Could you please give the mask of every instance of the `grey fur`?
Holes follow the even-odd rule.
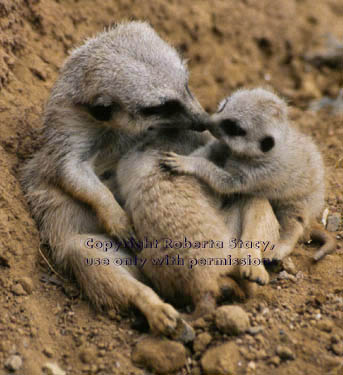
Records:
[[[115,181],[116,165],[121,156],[136,143],[140,134],[154,127],[168,127],[175,122],[182,122],[191,127],[208,120],[208,116],[187,89],[188,72],[185,64],[174,49],[161,39],[147,23],[141,22],[120,23],[115,27],[98,35],[73,51],[61,70],[60,75],[52,90],[44,115],[44,131],[41,148],[23,168],[22,183],[34,217],[39,225],[42,241],[50,245],[52,257],[58,266],[73,273],[86,294],[95,305],[116,308],[126,308],[130,305],[135,305],[145,314],[152,330],[171,335],[179,326],[180,316],[172,306],[164,303],[151,288],[144,284],[146,280],[136,267],[85,266],[85,257],[102,259],[109,258],[111,262],[133,256],[122,248],[116,253],[105,253],[101,250],[86,248],[85,241],[89,238],[100,241],[129,238],[133,233],[129,219],[117,200],[117,187]],[[174,105],[169,106],[167,113],[156,113],[156,107],[174,100]],[[174,110],[176,100],[182,107]]]
[[[213,124],[210,129],[217,139],[188,157],[168,153],[163,160],[163,164],[174,172],[196,176],[219,194],[228,195],[239,193],[263,197],[270,201],[281,226],[280,239],[276,248],[264,254],[264,258],[281,259],[290,254],[298,240],[320,214],[324,204],[325,186],[324,165],[320,152],[310,137],[303,134],[294,128],[288,120],[286,103],[275,94],[262,88],[250,90],[239,90],[219,105],[220,111],[212,116]],[[213,163],[215,154],[226,146],[226,160],[222,169]],[[326,254],[335,248],[335,242],[330,239],[330,246],[325,250]],[[315,257],[316,261],[323,256],[322,248]],[[324,233],[322,237],[324,242],[328,240],[328,236]]]
[[[117,174],[120,194],[125,202],[125,209],[132,220],[139,240],[143,242],[144,238],[157,240],[158,246],[154,248],[144,248],[140,254],[143,258],[148,259],[143,271],[161,295],[175,302],[183,301],[192,304],[196,309],[195,315],[198,316],[214,308],[216,300],[221,294],[222,289],[230,290],[239,296],[243,293],[235,282],[242,275],[249,280],[264,284],[268,282],[268,275],[263,266],[243,266],[245,272],[240,272],[240,264],[235,261],[224,266],[211,264],[193,268],[187,267],[190,263],[205,259],[240,259],[242,254],[239,250],[228,247],[231,239],[260,240],[273,241],[278,233],[278,223],[267,200],[256,198],[247,198],[238,200],[223,210],[220,200],[202,182],[191,176],[172,175],[161,169],[159,164],[162,152],[177,152],[183,155],[189,154],[198,147],[208,141],[206,135],[180,129],[159,131],[143,140],[121,159],[118,165]],[[218,241],[223,242],[224,248],[170,247],[165,239],[175,242],[187,239],[188,243]],[[164,263],[159,266],[154,265],[155,259],[165,259],[167,255],[169,260],[182,258],[185,263],[181,265],[168,265]],[[253,254],[257,253],[252,250],[243,255]],[[256,217],[263,220],[260,224],[256,222]],[[241,286],[248,284],[241,281]]]

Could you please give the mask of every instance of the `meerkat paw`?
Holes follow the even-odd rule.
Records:
[[[162,334],[171,337],[175,340],[181,341],[186,343],[193,340],[195,336],[193,328],[186,323],[183,319],[181,319],[180,315],[171,305],[164,303],[160,304],[151,306],[150,312],[147,317],[151,331],[155,333]]]
[[[119,240],[135,239],[135,235],[128,216],[124,211],[120,212],[115,212],[113,215],[113,212],[102,213],[98,215],[101,222],[102,222],[103,226],[108,234],[112,237],[118,238]]]
[[[263,258],[268,260],[271,261],[280,261],[282,260],[289,255],[290,255],[293,250],[293,247],[287,244],[281,243],[279,243],[271,250],[263,254]]]
[[[269,280],[269,275],[265,268],[264,268],[263,264],[259,265],[242,265],[240,268],[240,274],[243,279],[246,279],[252,282],[254,282],[260,285],[264,285],[268,284]]]
[[[162,152],[161,155],[160,162],[160,166],[161,168],[170,172],[180,174],[184,174],[191,173],[189,166],[188,159],[190,159],[186,156],[179,155],[173,152]]]

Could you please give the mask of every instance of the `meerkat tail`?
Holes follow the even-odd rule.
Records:
[[[316,261],[319,261],[327,255],[335,251],[337,244],[337,242],[333,235],[331,234],[320,226],[319,224],[315,223],[311,229],[310,236],[312,240],[322,243],[322,245],[312,258]]]

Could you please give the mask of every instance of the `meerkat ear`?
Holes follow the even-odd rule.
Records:
[[[264,100],[259,103],[260,108],[269,115],[276,119],[276,120],[280,120],[283,121],[287,119],[287,107],[286,103],[281,100],[279,101],[281,102],[277,102],[273,100]]]

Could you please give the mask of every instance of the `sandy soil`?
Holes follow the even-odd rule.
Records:
[[[343,161],[338,162],[343,156],[343,115],[331,115],[326,111],[315,113],[307,110],[311,101],[327,96],[335,99],[343,85],[343,64],[312,66],[303,56],[326,50],[325,41],[328,34],[340,39],[343,35],[343,4],[341,0],[283,0],[278,2],[271,0],[224,0],[206,1],[156,0],[149,2],[134,0],[0,0],[0,7],[0,287],[0,375],[8,373],[8,360],[17,354],[23,362],[17,374],[41,374],[43,365],[52,361],[69,374],[148,374],[131,362],[131,353],[136,343],[147,335],[146,326],[137,313],[122,317],[113,312],[106,314],[95,311],[79,293],[77,286],[54,275],[39,253],[39,234],[25,202],[17,176],[19,167],[38,145],[37,138],[42,124],[40,116],[59,68],[71,48],[81,43],[83,39],[122,19],[146,19],[189,59],[192,88],[206,109],[213,111],[220,99],[242,86],[270,85],[287,99],[292,107],[291,116],[305,133],[312,135],[320,146],[326,160],[328,188],[326,205],[330,214],[343,212]],[[343,229],[341,223],[335,234],[340,239],[337,252],[316,265],[310,263],[314,246],[299,245],[292,256],[296,271],[295,279],[278,280],[260,289],[256,297],[241,305],[249,314],[250,323],[263,329],[260,333],[230,337],[219,332],[211,320],[199,322],[195,332],[210,334],[201,345],[187,347],[187,364],[178,374],[202,374],[201,361],[206,345],[211,348],[230,341],[237,350],[236,374],[343,374]],[[288,361],[276,354],[278,345],[286,346],[292,354]]]

